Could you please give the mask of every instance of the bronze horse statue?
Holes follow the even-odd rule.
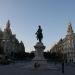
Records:
[[[39,42],[42,42],[43,36],[41,26],[39,24],[38,28],[39,27],[36,33],[35,33],[37,36],[37,40],[39,40]]]

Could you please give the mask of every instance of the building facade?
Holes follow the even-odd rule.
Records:
[[[12,32],[10,26],[10,22],[9,19],[7,23],[6,22],[6,27],[5,27],[3,32],[0,28],[0,54],[4,54],[8,56],[12,55],[13,53],[24,52],[25,52],[25,48],[23,42],[21,41],[22,42],[17,41],[19,40],[17,39],[15,34],[12,34]]]
[[[67,36],[66,34],[65,38],[59,40],[59,42],[52,47],[50,51],[52,52],[50,53],[54,52],[58,53],[58,52],[63,54],[64,55],[64,59],[68,62],[75,62],[75,34],[72,28],[72,24],[70,23],[69,23],[67,31]]]

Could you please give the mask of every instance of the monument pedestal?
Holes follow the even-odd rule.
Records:
[[[35,49],[35,57],[33,59],[33,67],[36,68],[46,68],[47,66],[47,62],[43,55],[43,50],[44,52],[45,46],[42,44],[44,43],[38,42],[37,43],[34,47]]]

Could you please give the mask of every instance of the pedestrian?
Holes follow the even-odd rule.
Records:
[[[62,73],[64,73],[64,61],[62,64]]]

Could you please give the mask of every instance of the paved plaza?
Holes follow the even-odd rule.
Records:
[[[41,69],[37,70],[39,69],[25,68],[31,63],[29,62],[15,62],[17,63],[6,65],[0,65],[0,75],[75,75],[75,64],[65,65],[65,70],[64,74],[62,73],[61,66],[60,64],[55,64],[57,65],[53,64],[49,64],[51,65],[49,66],[54,65],[59,69]]]

